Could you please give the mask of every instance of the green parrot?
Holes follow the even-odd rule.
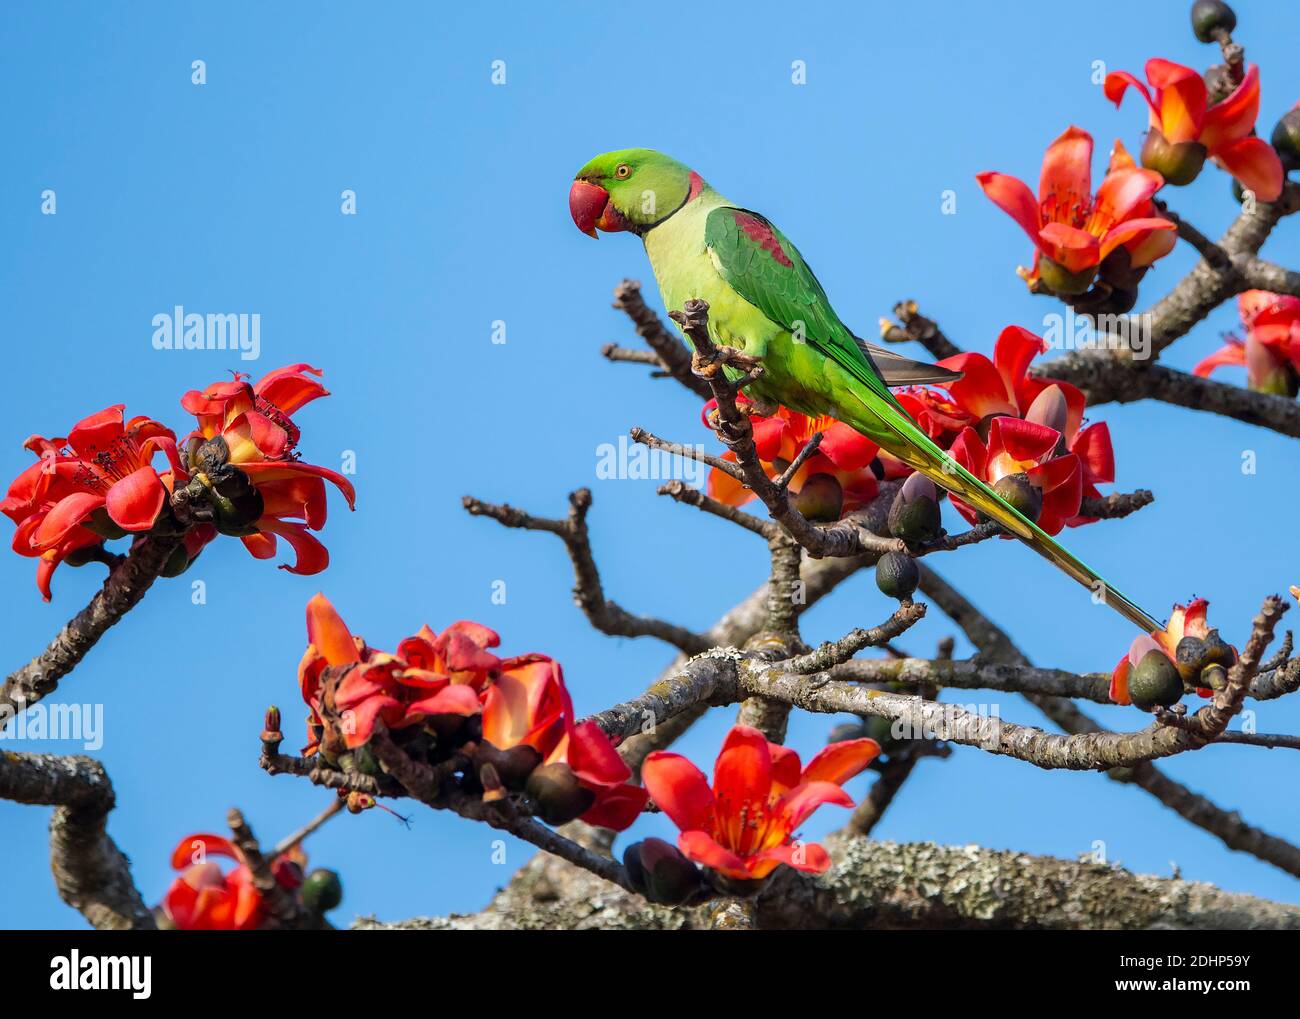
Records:
[[[745,390],[762,408],[780,404],[806,415],[828,415],[856,429],[887,452],[976,508],[1080,583],[1101,594],[1105,602],[1146,633],[1163,628],[1155,620],[944,452],[917,426],[887,387],[950,380],[957,373],[911,360],[862,341],[838,318],[823,288],[794,245],[765,217],[731,203],[688,167],[661,153],[644,148],[602,153],[578,172],[570,190],[570,212],[579,229],[595,238],[598,230],[631,232],[642,238],[667,309],[680,309],[688,299],[708,301],[710,334],[715,341],[761,359],[765,373]]]

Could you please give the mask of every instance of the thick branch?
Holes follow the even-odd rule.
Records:
[[[182,538],[176,534],[148,535],[137,542],[126,557],[112,568],[102,587],[85,607],[67,623],[44,651],[7,677],[0,689],[0,724],[54,691],[60,679],[72,670],[107,631],[137,604],[163,569],[169,557]]]
[[[0,752],[0,798],[28,804],[54,805],[50,826],[51,866],[60,898],[81,912],[96,929],[154,929],[155,921],[132,879],[129,861],[106,832],[107,819],[116,802],[112,784],[100,763],[87,757]]]

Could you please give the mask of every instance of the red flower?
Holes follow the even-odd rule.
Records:
[[[483,739],[502,752],[527,744],[540,753],[540,766],[562,763],[571,769],[581,786],[595,796],[591,806],[580,816],[586,823],[618,831],[629,827],[641,812],[648,797],[645,789],[627,783],[632,773],[601,729],[593,722],[575,723],[572,701],[564,683],[561,666],[547,656],[533,654],[505,660],[483,695]],[[484,797],[497,798],[491,790]]]
[[[11,485],[0,509],[18,525],[12,546],[21,555],[40,558],[36,581],[44,599],[50,600],[50,579],[55,568],[71,553],[126,534],[148,531],[154,525],[175,480],[189,480],[178,459],[174,434],[158,422],[142,416],[123,422],[123,405],[112,406],[77,423],[66,438],[30,437],[24,445],[39,457]],[[172,471],[160,475],[151,462],[159,450],[171,461]]]
[[[1172,222],[1150,214],[1150,199],[1164,182],[1157,172],[1132,167],[1112,166],[1093,198],[1091,187],[1092,137],[1084,130],[1071,126],[1049,146],[1042,167],[1038,198],[1021,180],[1001,173],[983,171],[976,178],[986,195],[1020,224],[1036,247],[1033,270],[1020,272],[1032,287],[1039,278],[1040,270],[1050,272],[1044,282],[1059,294],[1081,294],[1089,288],[1100,264],[1116,247],[1132,245],[1130,252],[1147,250],[1142,243],[1153,231],[1174,230]],[[1130,266],[1137,268],[1150,262],[1133,261]]]
[[[1204,640],[1210,632],[1207,621],[1208,601],[1202,598],[1192,600],[1186,607],[1176,603],[1165,630],[1134,638],[1129,651],[1118,663],[1112,673],[1109,695],[1113,702],[1123,705],[1130,704],[1128,681],[1131,668],[1137,665],[1151,650],[1158,650],[1177,666],[1177,647],[1184,637],[1194,637]],[[1201,697],[1212,697],[1212,690],[1197,688]]]
[[[162,908],[175,927],[182,930],[253,930],[259,926],[265,914],[261,893],[253,886],[251,874],[236,847],[219,835],[199,834],[183,838],[172,854],[172,867],[182,872],[165,893]],[[296,850],[276,858],[271,865],[277,881],[284,887],[295,890],[301,883],[301,852]],[[239,866],[224,874],[218,863],[208,858],[214,856],[237,860]]]
[[[761,880],[783,863],[805,872],[822,873],[830,866],[829,856],[819,844],[792,844],[792,835],[816,808],[825,803],[852,807],[852,801],[840,786],[863,769],[881,752],[877,743],[869,738],[837,743],[825,747],[802,770],[797,753],[766,740],[760,731],[743,725],[731,728],[715,763],[712,789],[703,773],[680,754],[658,751],[649,755],[641,768],[645,785],[655,802],[681,830],[678,845],[685,856],[727,877],[742,880]]]
[[[1079,499],[1099,497],[1097,485],[1115,481],[1115,463],[1108,427],[1103,421],[1082,428],[1086,399],[1075,386],[1027,374],[1031,361],[1047,347],[1043,339],[1022,328],[1010,325],[997,337],[992,360],[980,353],[963,353],[940,361],[941,366],[962,372],[964,377],[947,385],[948,397],[932,389],[911,389],[899,398],[939,445],[949,447],[960,462],[983,480],[994,482],[1006,474],[1019,472],[1013,466],[1019,462],[1036,485],[1044,486],[1045,506],[1040,526],[1057,526],[1062,521],[1074,527],[1096,519],[1078,516],[1079,503],[1074,499],[1075,483],[1067,462],[1046,466],[1052,460],[1077,460]],[[975,521],[970,508],[953,500],[965,517]],[[1055,437],[1041,430],[1044,425]]]
[[[1224,100],[1209,106],[1206,85],[1201,75],[1191,68],[1155,57],[1147,62],[1145,70],[1150,89],[1129,72],[1111,72],[1104,81],[1105,96],[1118,106],[1130,85],[1141,93],[1150,110],[1150,131],[1143,152],[1143,165],[1162,171],[1173,184],[1186,184],[1195,178],[1205,157],[1211,158],[1263,201],[1274,201],[1282,191],[1284,173],[1278,154],[1266,141],[1253,135],[1260,104],[1259,68],[1251,64],[1240,84]]]
[[[198,418],[198,427],[191,437],[191,471],[206,488],[218,509],[218,529],[239,536],[252,556],[263,560],[275,556],[278,535],[294,548],[296,563],[281,566],[291,572],[306,575],[320,573],[328,564],[328,551],[309,531],[321,530],[326,520],[325,479],[337,486],[353,509],[356,495],[350,481],[332,470],[300,461],[295,449],[301,433],[290,416],[308,402],[329,394],[311,375],[322,374],[307,364],[295,364],[273,371],[252,386],[240,373],[232,381],[213,384],[202,392],[190,391],[182,398],[182,407]],[[256,516],[250,520],[247,505],[236,506],[223,523],[222,508],[233,503],[223,492],[220,474],[225,466],[235,467],[257,491],[251,503]]]
[[[1294,397],[1300,387],[1300,298],[1251,289],[1239,295],[1239,313],[1246,332],[1245,342],[1230,336],[1226,345],[1197,364],[1193,374],[1208,377],[1220,366],[1246,366],[1248,387],[1256,391]]]
[[[841,513],[848,513],[873,499],[877,493],[877,479],[870,467],[880,448],[851,427],[827,416],[812,418],[781,406],[775,415],[768,417],[755,414],[750,416],[757,452],[769,477],[776,478],[790,465],[814,434],[821,432],[823,437],[817,451],[800,469],[792,480],[790,491],[797,496],[811,477],[822,474],[835,478],[843,493]],[[710,474],[706,490],[710,496],[729,505],[740,507],[755,496],[751,490],[725,472],[715,468]],[[705,404],[703,415],[706,426],[717,401]],[[736,455],[728,450],[722,458],[734,464]],[[740,404],[748,402],[743,394],[737,399]]]
[[[1078,457],[1073,454],[1055,455],[1062,437],[1056,430],[1036,422],[1003,416],[993,419],[989,429],[989,441],[987,447],[973,428],[966,428],[950,449],[955,460],[977,477],[993,485],[1009,475],[1024,474],[1041,495],[1042,503],[1036,522],[1047,534],[1055,535],[1079,512],[1083,488],[1083,475]],[[949,492],[950,502],[972,525],[979,522],[978,511]]]
[[[502,662],[486,649],[499,644],[499,637],[485,626],[465,621],[454,623],[437,636],[426,625],[419,633],[402,641],[395,655],[369,648],[362,639],[353,636],[330,602],[319,593],[307,603],[308,647],[299,666],[299,682],[303,698],[310,708],[309,743],[303,753],[316,753],[323,730],[341,738],[346,749],[356,749],[370,740],[378,718],[389,728],[403,728],[440,715],[470,716],[480,712],[480,693]],[[325,704],[324,672],[331,666],[347,670],[332,691],[332,705]]]

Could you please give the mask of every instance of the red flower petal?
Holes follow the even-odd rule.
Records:
[[[761,731],[748,726],[736,725],[728,732],[714,766],[713,787],[715,797],[720,801],[727,800],[738,806],[746,800],[766,802],[772,785],[772,761],[768,743]]]
[[[1253,192],[1260,201],[1269,202],[1276,200],[1282,191],[1285,175],[1279,158],[1275,149],[1263,139],[1256,137],[1246,137],[1220,147],[1215,154],[1215,159],[1246,188]]]
[[[812,781],[804,783],[784,794],[778,802],[778,808],[784,816],[787,830],[794,831],[821,805],[830,804],[847,807],[853,807],[852,798],[836,783],[828,781]]]
[[[815,843],[802,843],[797,845],[787,844],[768,849],[759,854],[761,859],[775,861],[806,873],[819,874],[824,873],[831,865],[831,858],[822,845]]]
[[[983,172],[976,175],[976,179],[984,192],[997,206],[1009,215],[1021,226],[1032,242],[1036,244],[1040,227],[1038,202],[1027,185],[1018,179],[1005,174],[993,172]]]
[[[704,830],[690,830],[681,832],[678,839],[678,847],[687,858],[712,869],[720,874],[741,880],[747,880],[754,877],[745,860],[721,845]]]
[[[802,772],[802,782],[826,781],[841,785],[864,770],[880,753],[881,748],[875,740],[866,738],[829,744],[817,753]]]
[[[1217,157],[1225,147],[1250,135],[1257,121],[1260,103],[1260,80],[1258,66],[1250,65],[1242,81],[1228,97],[1212,106],[1205,114],[1198,140],[1206,147],[1211,157]]]
[[[336,610],[323,594],[318,593],[309,600],[306,609],[306,621],[309,643],[314,646],[330,665],[343,665],[360,662],[360,658],[354,638]]]
[[[161,480],[152,466],[144,466],[112,485],[108,492],[105,503],[109,517],[119,526],[128,531],[144,531],[152,527],[161,510],[167,494]]]
[[[1018,411],[1013,401],[1013,394],[1007,387],[1002,375],[995,366],[985,355],[977,353],[964,353],[947,358],[940,362],[943,367],[963,373],[963,377],[950,383],[946,387],[956,403],[964,410],[978,418],[986,417],[995,414],[1014,414]]]
[[[691,761],[676,753],[656,751],[648,755],[642,766],[642,782],[656,804],[683,832],[712,827],[715,797],[706,777]]]
[[[1153,58],[1147,62],[1145,69],[1148,80],[1157,93],[1161,134],[1171,143],[1196,140],[1200,134],[1206,111],[1207,91],[1201,75],[1191,68],[1159,58]]]
[[[628,784],[623,784],[613,788],[603,790],[598,793],[596,802],[581,816],[581,820],[590,825],[609,829],[613,831],[623,831],[634,823],[643,811],[648,798],[648,792],[643,788]]]
[[[1091,166],[1093,143],[1091,135],[1082,129],[1072,125],[1049,145],[1042,164],[1039,188],[1039,200],[1045,204],[1054,195],[1058,209],[1067,208],[1074,202],[1091,196]]]

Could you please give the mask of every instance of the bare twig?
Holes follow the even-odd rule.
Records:
[[[604,634],[630,637],[653,636],[689,653],[701,652],[707,645],[703,637],[698,633],[653,617],[634,615],[606,597],[590,545],[586,516],[592,502],[591,490],[583,488],[570,494],[570,514],[564,519],[537,517],[505,504],[493,504],[468,496],[463,499],[464,508],[472,515],[488,517],[507,527],[549,532],[562,538],[569,553],[575,576],[574,601],[595,628]]]

